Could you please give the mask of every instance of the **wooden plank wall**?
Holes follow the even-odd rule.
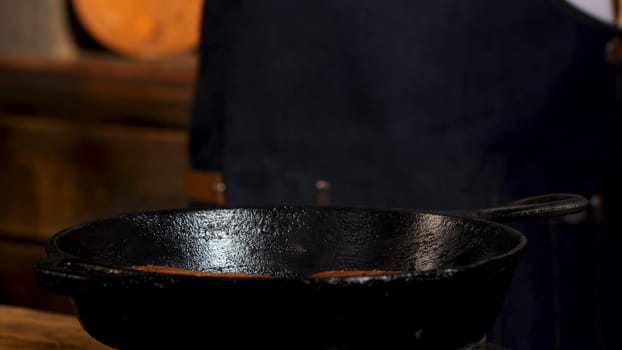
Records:
[[[44,254],[43,248],[47,239],[58,230],[81,222],[132,211],[181,207],[186,206],[184,175],[188,165],[186,130],[192,97],[195,63],[192,57],[164,63],[131,62],[112,58],[83,57],[77,60],[57,62],[19,59],[0,59],[0,204],[0,302],[66,312],[71,311],[65,300],[36,290],[32,267]]]

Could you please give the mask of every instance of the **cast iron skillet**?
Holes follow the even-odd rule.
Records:
[[[588,204],[584,197],[572,194],[552,194],[522,200],[512,205],[456,215],[401,209],[378,209],[286,206],[258,208],[192,209],[133,213],[83,224],[59,232],[48,241],[48,257],[36,266],[36,275],[39,288],[70,297],[84,329],[99,341],[117,348],[178,348],[192,344],[207,347],[223,342],[230,348],[247,342],[271,348],[317,348],[339,346],[350,348],[380,346],[442,349],[459,347],[482,338],[493,324],[511,281],[514,270],[526,246],[526,237],[511,227],[492,222],[564,215],[584,210]],[[150,264],[204,271],[273,275],[272,279],[203,277],[129,270],[128,266]],[[400,274],[326,279],[307,277],[313,272],[344,269],[365,270],[399,270]]]

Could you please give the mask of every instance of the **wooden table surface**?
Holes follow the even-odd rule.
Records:
[[[97,350],[111,349],[90,337],[81,327],[77,319],[73,316],[48,312],[26,308],[4,305],[0,305],[0,350],[34,350],[65,349],[78,350],[82,349]]]

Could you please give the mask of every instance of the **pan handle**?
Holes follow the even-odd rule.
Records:
[[[131,272],[123,270],[90,264],[81,260],[76,258],[60,257],[48,257],[35,265],[36,282],[39,288],[52,292],[61,293],[72,293],[88,288],[93,285],[93,281],[98,278],[105,277],[126,275]]]
[[[588,205],[588,200],[581,195],[568,193],[552,193],[525,198],[513,202],[506,206],[481,209],[476,211],[476,216],[492,221],[498,222],[515,221],[523,219],[542,218],[548,218],[562,216],[581,212],[587,209]]]

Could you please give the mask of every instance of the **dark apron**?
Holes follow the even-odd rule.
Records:
[[[223,171],[227,205],[302,203],[431,209],[473,208],[494,205],[525,196],[550,192],[570,192],[615,198],[609,185],[618,161],[614,140],[618,140],[614,69],[604,62],[604,47],[612,34],[576,19],[550,1],[534,0],[513,1],[479,0],[469,1],[353,0],[206,0],[203,20],[200,69],[190,136],[190,152],[193,169]],[[603,338],[594,328],[592,288],[581,287],[593,282],[595,262],[587,262],[589,272],[578,276],[568,269],[583,269],[583,240],[596,241],[586,230],[593,220],[587,220],[578,225],[558,224],[554,235],[547,225],[535,224],[525,228],[531,243],[501,317],[490,337],[517,349],[575,349]],[[566,287],[580,288],[569,294]]]

